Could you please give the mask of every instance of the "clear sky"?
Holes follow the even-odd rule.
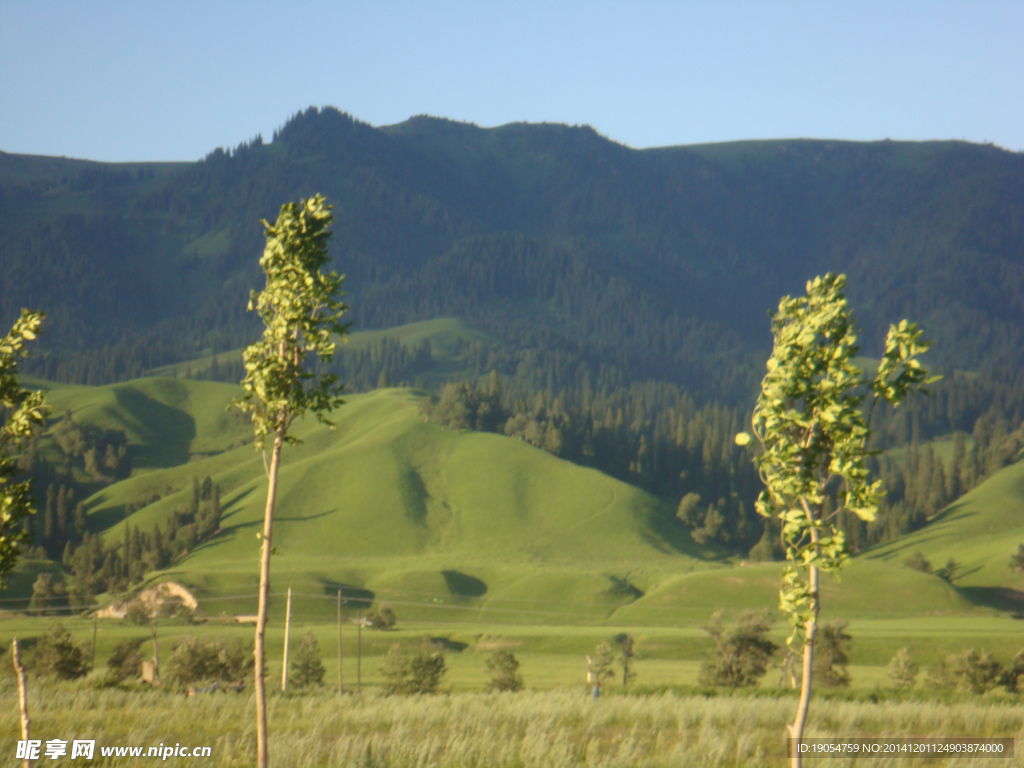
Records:
[[[309,106],[333,105],[374,126],[396,123],[421,113],[493,126],[516,121],[589,124],[608,137],[634,147],[779,137],[990,141],[1014,151],[1024,150],[1024,2],[919,0],[720,1],[484,0],[233,2],[226,0],[88,0],[0,0],[0,151],[107,160],[193,160],[261,133],[266,140],[290,115]]]

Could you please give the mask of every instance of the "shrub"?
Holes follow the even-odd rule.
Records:
[[[522,690],[524,686],[523,678],[518,672],[520,664],[512,652],[505,650],[495,650],[486,663],[486,669],[492,678],[484,690],[491,692],[516,692]]]
[[[290,684],[297,688],[313,687],[321,685],[325,674],[325,669],[322,663],[317,641],[312,632],[308,631],[302,642],[295,650],[288,678]]]
[[[1004,669],[1000,679],[999,684],[1003,686],[1008,693],[1015,694],[1023,692],[1022,689],[1021,678],[1024,677],[1024,649],[1020,649],[1014,657],[1009,666]]]
[[[950,655],[929,672],[929,684],[940,689],[984,694],[999,684],[1003,676],[1001,664],[985,651],[972,648],[959,654]]]
[[[766,612],[747,612],[740,616],[735,630],[726,635],[721,623],[721,610],[713,616],[712,623],[704,627],[715,643],[709,657],[702,665],[699,677],[701,684],[731,687],[742,687],[756,685],[766,672],[771,658],[777,649],[777,645],[766,637],[772,623]]]
[[[151,613],[149,608],[140,599],[136,598],[130,601],[126,607],[124,619],[127,623],[139,626],[145,626],[149,624],[151,619]]]
[[[610,679],[614,676],[613,663],[614,659],[612,645],[606,641],[602,641],[595,649],[593,657],[587,655],[588,667],[588,681],[599,686],[605,679]]]
[[[892,659],[887,667],[887,673],[895,690],[900,691],[908,690],[914,686],[919,672],[918,666],[911,656],[908,648],[902,647]]]
[[[35,648],[33,667],[38,674],[51,674],[60,679],[70,680],[79,678],[88,674],[91,668],[88,658],[89,655],[84,645],[76,644],[67,629],[59,623],[53,623],[47,633],[41,637]]]
[[[824,687],[847,687],[851,681],[847,668],[849,661],[849,645],[852,638],[846,631],[847,622],[840,620],[819,626],[814,643],[813,667],[815,679]]]
[[[929,560],[919,551],[915,551],[905,562],[906,567],[928,574],[932,573],[932,566]]]
[[[381,670],[388,682],[388,692],[413,694],[418,693],[435,693],[447,669],[443,654],[432,649],[425,643],[412,653],[400,644],[393,645],[385,657]]]
[[[136,638],[123,641],[116,646],[107,662],[108,669],[107,678],[112,683],[119,683],[129,678],[136,678],[141,674],[142,654],[140,647],[145,638]]]
[[[368,615],[366,619],[370,628],[381,630],[389,630],[394,628],[397,623],[397,616],[388,604],[382,604],[377,611]]]
[[[181,687],[204,681],[231,682],[238,682],[250,675],[254,662],[251,652],[245,642],[239,638],[228,640],[221,638],[200,639],[193,636],[188,636],[177,641],[166,664],[166,676],[169,682]]]

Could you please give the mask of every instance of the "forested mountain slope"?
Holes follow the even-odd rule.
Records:
[[[256,262],[263,243],[258,218],[273,217],[282,202],[320,191],[335,205],[334,265],[345,274],[355,327],[380,328],[443,316],[460,318],[502,342],[493,359],[507,376],[517,372],[540,390],[617,388],[648,379],[678,383],[701,397],[738,403],[750,400],[769,341],[766,314],[782,294],[800,291],[806,278],[827,270],[848,272],[851,300],[869,343],[882,336],[886,322],[907,315],[923,324],[936,344],[932,362],[970,370],[1020,360],[1024,343],[1024,157],[992,147],[955,142],[867,143],[792,140],[633,150],[606,140],[589,127],[514,124],[492,129],[426,117],[375,129],[331,108],[297,114],[266,144],[259,138],[192,164],[104,164],[0,154],[0,316],[10,318],[23,305],[50,313],[36,371],[51,378],[100,383],[243,344],[255,330],[244,309],[249,288],[260,285]]]

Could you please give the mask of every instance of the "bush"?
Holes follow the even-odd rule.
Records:
[[[321,685],[325,674],[325,669],[322,663],[317,641],[312,632],[308,631],[301,644],[295,649],[288,678],[290,684],[297,688],[313,687]]]
[[[726,635],[721,623],[721,610],[713,616],[712,623],[703,628],[714,640],[714,646],[709,657],[702,665],[699,679],[702,684],[737,688],[756,685],[766,672],[769,663],[778,646],[766,637],[771,625],[771,620],[766,612],[747,612],[740,616],[735,630]]]
[[[959,654],[951,655],[930,670],[929,675],[929,684],[935,688],[979,694],[983,694],[997,686],[1003,677],[1001,664],[985,651],[972,648]]]
[[[1020,649],[1014,657],[1009,666],[1004,669],[1000,679],[999,684],[1003,686],[1008,693],[1015,694],[1023,692],[1024,686],[1021,682],[1021,678],[1024,677],[1024,649]]]
[[[151,613],[149,608],[140,599],[136,598],[130,601],[126,607],[124,621],[137,626],[147,626],[151,620]]]
[[[237,683],[251,675],[254,662],[250,648],[241,638],[226,640],[222,638],[199,639],[193,636],[188,636],[177,641],[166,664],[166,676],[169,682],[183,688],[198,682],[218,682]]]
[[[381,630],[389,630],[394,628],[397,623],[397,616],[388,604],[382,604],[377,611],[368,615],[366,619],[370,628]]]
[[[902,647],[892,659],[887,667],[887,673],[895,690],[902,691],[908,690],[914,686],[919,672],[918,666],[911,656],[908,648]]]
[[[119,683],[129,678],[138,678],[141,673],[142,657],[141,646],[145,639],[141,638],[124,640],[115,647],[111,656],[107,662],[108,670],[107,679],[114,684]]]
[[[928,574],[932,573],[932,566],[929,560],[919,551],[915,551],[905,562],[906,567]]]
[[[381,670],[388,681],[388,693],[435,693],[447,669],[443,654],[432,649],[425,643],[412,653],[400,644],[393,645],[385,657]]]
[[[89,653],[84,645],[76,644],[67,629],[59,623],[53,623],[47,633],[41,637],[36,645],[33,660],[33,668],[37,674],[51,674],[59,679],[71,680],[83,677],[90,672]]]
[[[523,678],[518,672],[520,664],[512,652],[505,650],[495,650],[486,663],[486,668],[492,679],[484,689],[489,692],[516,692],[522,690],[524,686]]]
[[[850,635],[846,631],[847,622],[840,620],[819,626],[814,643],[813,671],[815,679],[824,687],[847,687],[850,682],[850,676],[848,672]]]

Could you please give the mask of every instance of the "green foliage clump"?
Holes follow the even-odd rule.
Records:
[[[592,656],[588,655],[586,657],[588,664],[588,683],[599,687],[604,681],[614,678],[614,651],[611,643],[602,640],[596,647]]]
[[[38,575],[32,586],[32,595],[28,607],[29,611],[38,615],[44,615],[55,610],[58,610],[67,605],[67,596],[63,582],[55,579],[53,574],[45,572]]]
[[[850,678],[847,668],[849,661],[849,648],[851,637],[846,631],[847,624],[842,619],[821,625],[814,639],[814,648],[813,667],[815,678],[822,686],[832,688],[849,686]]]
[[[925,573],[932,573],[932,565],[928,559],[919,551],[916,551],[905,560],[905,565],[910,568]]]
[[[1002,665],[983,649],[972,648],[957,654],[949,655],[930,670],[928,682],[931,686],[940,690],[964,692],[978,694],[984,694],[998,685],[1003,676]]]
[[[48,411],[42,392],[31,392],[21,387],[17,379],[19,359],[26,356],[25,342],[35,339],[44,317],[42,313],[23,309],[19,318],[8,333],[0,341],[0,587],[6,574],[14,567],[20,545],[29,535],[22,521],[33,512],[28,481],[14,482],[20,468],[14,456],[27,443],[34,431],[42,426]]]
[[[514,654],[505,648],[493,651],[486,663],[486,668],[491,677],[489,682],[484,690],[490,692],[517,692],[523,689],[524,683],[522,676],[518,672],[520,665]]]
[[[708,658],[702,665],[699,677],[701,684],[736,688],[756,685],[765,674],[769,663],[778,646],[767,637],[772,622],[766,612],[746,612],[739,617],[736,629],[726,634],[721,622],[721,610],[714,615],[711,623],[704,628],[715,643]]]
[[[36,644],[32,661],[32,665],[37,674],[50,675],[63,680],[73,680],[87,675],[91,669],[87,645],[76,643],[70,633],[62,624],[54,623]]]
[[[165,667],[161,670],[169,682],[181,688],[200,682],[215,682],[236,683],[242,681],[251,675],[254,660],[251,652],[242,639],[238,638],[231,640],[220,638],[200,638],[187,635],[176,642]]]
[[[141,667],[143,659],[141,648],[144,638],[135,638],[122,641],[116,646],[107,662],[108,669],[107,678],[112,684],[118,684],[130,678],[137,678],[141,673]]]
[[[377,630],[391,630],[397,625],[397,616],[389,604],[384,603],[376,611],[367,615],[365,621],[370,628]]]
[[[1020,543],[1017,550],[1010,558],[1009,563],[1010,570],[1014,573],[1019,573],[1024,572],[1024,543]]]
[[[401,644],[392,645],[385,657],[381,669],[387,682],[387,692],[393,694],[416,694],[435,693],[447,669],[446,663],[442,653],[433,649],[425,642],[412,652]]]
[[[958,575],[960,565],[954,558],[950,557],[944,566],[936,572],[939,577],[951,584],[953,584]]]
[[[918,665],[912,657],[907,647],[901,647],[887,666],[887,674],[891,681],[893,688],[898,691],[905,691],[913,688],[920,671]]]
[[[310,629],[294,652],[288,677],[289,685],[299,688],[317,687],[322,684],[325,673],[325,669],[322,663],[317,640]]]

